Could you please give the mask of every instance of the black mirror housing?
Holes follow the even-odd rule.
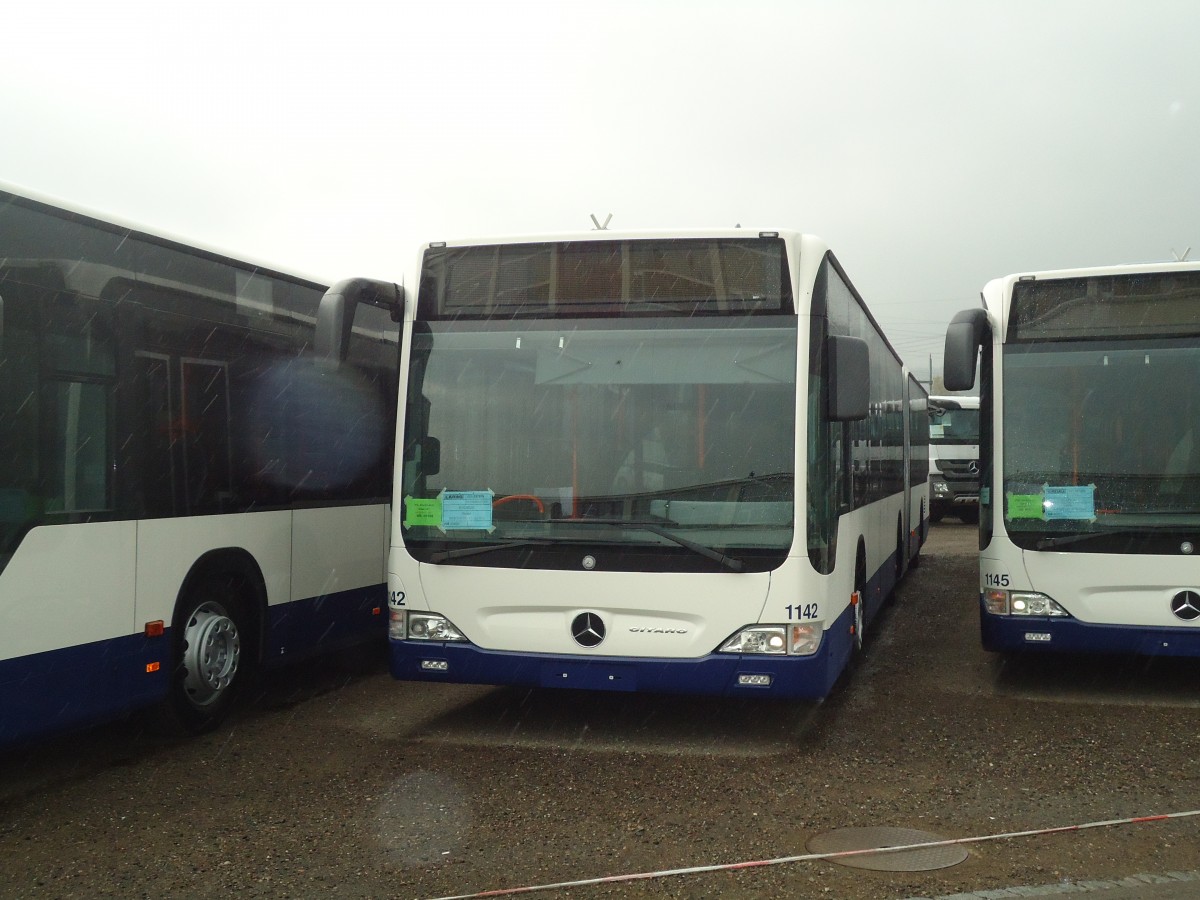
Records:
[[[827,341],[828,379],[829,385],[827,414],[831,421],[855,421],[865,419],[869,412],[870,378],[869,348],[864,340],[850,336],[830,335]]]
[[[943,359],[943,379],[946,389],[952,391],[966,391],[974,388],[978,356],[984,340],[988,338],[990,330],[986,312],[981,307],[957,313],[947,328]]]

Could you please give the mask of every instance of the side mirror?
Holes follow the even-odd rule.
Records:
[[[865,419],[869,411],[870,377],[869,350],[866,342],[862,339],[839,335],[832,335],[827,339],[826,350],[829,388],[827,415],[831,421],[853,421]]]
[[[356,308],[359,303],[365,303],[390,311],[393,321],[399,322],[402,318],[404,303],[404,289],[393,283],[361,278],[354,278],[338,282],[326,291],[319,304],[316,323],[315,348],[318,359],[328,366],[336,368],[347,357],[351,332]]]
[[[986,311],[981,308],[976,308],[957,313],[947,327],[943,360],[943,378],[946,389],[952,391],[964,391],[973,389],[979,351],[990,332]]]
[[[421,439],[420,446],[421,457],[420,465],[421,473],[427,476],[436,475],[440,470],[440,441],[436,438],[428,436]]]

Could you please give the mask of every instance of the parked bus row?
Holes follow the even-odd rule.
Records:
[[[1184,264],[1016,276],[988,284],[982,308],[957,316],[946,334],[945,382],[950,391],[972,390],[981,371],[979,396],[930,396],[898,356],[830,248],[813,236],[774,230],[607,232],[425,244],[408,284],[353,279],[327,286],[10,190],[0,194],[0,437],[8,463],[0,490],[0,744],[154,707],[189,731],[214,726],[254,669],[386,634],[392,675],[409,680],[738,696],[821,698],[833,690],[942,514],[980,520],[983,645],[996,651],[1093,650],[1193,654],[1199,646],[1200,574],[1196,562],[1200,441],[1192,392],[1200,266]]]

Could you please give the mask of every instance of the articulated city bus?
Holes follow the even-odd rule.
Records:
[[[392,286],[350,281],[332,288],[326,309],[350,316],[356,295],[392,295],[404,309],[403,391],[389,570],[391,668],[398,679],[612,690],[818,698],[827,695],[920,548],[929,519],[926,393],[898,358],[828,247],[817,238],[790,232],[732,229],[670,233],[593,232],[569,236],[430,243],[420,252],[418,290],[405,303]],[[321,326],[334,357],[345,322],[336,317]]]
[[[946,333],[945,384],[954,391],[972,388],[978,364],[981,374],[980,606],[984,647],[1001,652],[1093,651],[1161,655],[1200,655],[1200,408],[1200,265],[1181,263],[1030,273],[990,281],[983,291],[983,306],[957,315]]]
[[[312,351],[317,310],[325,285],[194,247],[22,192],[0,192],[0,547],[0,744],[111,718],[157,703],[185,730],[215,725],[252,668],[384,633],[385,579],[399,330],[381,310],[366,310],[349,336],[348,363],[335,373],[316,363]]]

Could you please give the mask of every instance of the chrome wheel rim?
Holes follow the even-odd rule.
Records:
[[[184,689],[191,702],[198,706],[206,706],[218,700],[232,684],[236,675],[240,658],[240,637],[236,623],[218,603],[207,602],[197,607],[185,625],[183,665],[185,669]]]

